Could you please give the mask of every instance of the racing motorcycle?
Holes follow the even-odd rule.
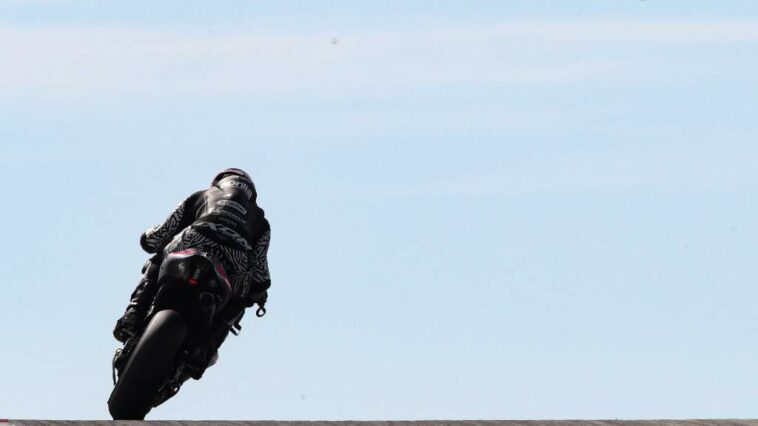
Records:
[[[147,316],[143,328],[125,342],[123,347],[116,350],[112,363],[114,388],[108,401],[109,410],[114,420],[142,420],[149,411],[177,394],[182,384],[190,378],[199,378],[205,368],[215,363],[216,355],[208,362],[198,360],[197,354],[217,314],[228,304],[232,294],[231,283],[222,266],[197,248],[167,254],[161,265],[158,277],[158,290]],[[239,321],[240,315],[230,327],[232,333],[238,335],[241,328]],[[255,314],[260,317],[265,315],[265,308],[261,306]]]

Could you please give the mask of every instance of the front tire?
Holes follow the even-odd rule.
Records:
[[[114,420],[142,420],[152,407],[158,390],[164,382],[170,371],[176,357],[188,333],[187,323],[177,311],[167,309],[157,312],[150,321],[121,373],[108,402],[109,410]]]

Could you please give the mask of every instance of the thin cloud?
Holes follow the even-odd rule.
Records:
[[[4,64],[0,72],[0,94],[78,97],[79,96],[149,95],[154,96],[193,95],[209,96],[238,94],[263,96],[300,95],[331,96],[386,93],[390,91],[423,88],[552,84],[606,79],[645,78],[644,69],[607,44],[672,43],[753,43],[758,41],[758,22],[658,22],[534,21],[485,26],[396,31],[359,31],[339,35],[339,43],[333,43],[334,34],[284,34],[239,31],[214,34],[177,29],[90,27],[49,28],[11,27],[0,30],[0,54]]]
[[[754,188],[758,181],[758,170],[754,165],[755,149],[749,144],[733,143],[726,145],[706,140],[696,143],[679,142],[667,144],[626,145],[614,143],[601,150],[591,151],[578,146],[555,155],[530,158],[508,164],[501,168],[462,174],[451,179],[428,182],[404,183],[402,187],[385,187],[385,193],[397,196],[416,196],[433,194],[449,196],[507,196],[540,193],[586,193],[631,190],[659,190],[668,191],[691,190],[728,190]]]
[[[702,22],[614,20],[600,21],[549,21],[533,23],[524,23],[500,27],[496,33],[503,37],[515,37],[522,36],[539,37],[565,43],[588,42],[642,42],[665,43],[731,43],[758,42],[758,23],[749,21],[724,21]]]

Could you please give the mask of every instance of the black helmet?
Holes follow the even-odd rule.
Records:
[[[216,175],[212,181],[211,186],[216,185],[219,181],[225,177],[230,175],[234,175],[238,176],[242,178],[254,186],[253,182],[250,176],[244,171],[240,169],[236,168],[227,168]]]

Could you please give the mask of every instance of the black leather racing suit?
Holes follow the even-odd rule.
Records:
[[[227,175],[207,189],[196,192],[179,204],[164,222],[147,230],[140,238],[141,247],[149,253],[159,253],[146,266],[145,275],[132,296],[132,306],[144,309],[151,303],[157,291],[156,281],[160,258],[166,254],[191,248],[201,249],[222,264],[232,283],[232,298],[227,306],[219,315],[220,322],[212,327],[208,343],[208,351],[215,351],[225,339],[231,325],[239,321],[245,308],[257,303],[262,306],[267,301],[267,291],[271,284],[268,267],[267,255],[270,238],[270,227],[263,210],[256,205],[257,194],[253,183],[237,175]]]
[[[150,253],[155,253],[162,249],[165,254],[189,248],[199,248],[208,252],[223,265],[232,282],[235,296],[248,300],[271,287],[267,261],[267,254],[270,237],[270,226],[264,215],[264,211],[256,205],[257,194],[252,183],[236,175],[228,175],[208,189],[194,193],[178,206],[162,224],[148,229],[142,236],[140,242],[144,250]]]

